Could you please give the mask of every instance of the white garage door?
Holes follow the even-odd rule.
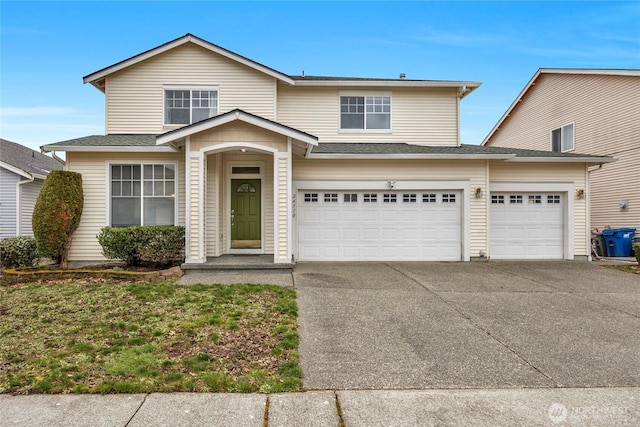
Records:
[[[490,255],[492,259],[563,259],[564,228],[563,223],[564,197],[560,194],[538,193],[492,193],[490,209]]]
[[[299,191],[297,201],[298,241],[298,259],[302,261],[383,261],[437,260],[461,261],[461,193],[456,191],[390,191],[384,192],[362,191],[313,191]]]

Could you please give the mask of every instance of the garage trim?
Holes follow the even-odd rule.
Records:
[[[349,190],[360,191],[364,190],[381,191],[394,190],[392,191],[415,190],[454,190],[462,192],[461,203],[461,211],[462,215],[461,222],[462,228],[461,245],[462,261],[470,261],[470,181],[439,181],[417,180],[351,180],[347,181],[339,180],[293,180],[293,208],[292,217],[294,222],[293,227],[294,257],[298,259],[298,238],[297,195],[302,190]]]
[[[545,192],[564,193],[566,204],[566,209],[563,215],[563,227],[564,239],[563,243],[564,249],[564,259],[570,260],[574,260],[574,225],[572,220],[574,216],[574,200],[572,196],[575,192],[575,186],[573,182],[569,183],[529,182],[525,183],[521,182],[490,182],[489,187],[490,193],[497,192],[522,192],[526,193]],[[487,244],[489,241],[490,231],[490,212],[489,205],[491,197],[490,194],[487,198]],[[489,257],[491,249],[488,244],[489,250]]]

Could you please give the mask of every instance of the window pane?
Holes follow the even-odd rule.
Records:
[[[117,182],[112,182],[111,192],[112,196],[121,196],[121,184],[118,180]]]
[[[557,129],[552,131],[552,151],[555,152],[560,152],[561,148],[561,134],[560,129]]]
[[[166,165],[164,166],[165,170],[165,178],[168,179],[174,179],[175,177],[175,169],[174,165]]]
[[[119,165],[113,165],[111,170],[112,172],[112,179],[120,179],[121,177],[121,166]]]
[[[573,124],[562,127],[562,151],[566,151],[574,149],[574,133]]]
[[[147,196],[153,196],[153,181],[145,181],[144,184],[144,195]]]
[[[122,179],[131,179],[132,177],[132,175],[131,166],[126,165],[128,166],[122,166]]]
[[[390,114],[368,114],[366,117],[367,121],[366,122],[366,129],[390,129]]]
[[[175,192],[174,187],[175,189],[174,182],[175,181],[166,181],[165,184],[165,190],[164,194],[167,196],[174,196]]]
[[[141,198],[125,198],[113,197],[111,205],[111,225],[114,227],[119,227],[141,225],[140,218],[140,208]]]
[[[364,129],[364,114],[341,114],[341,129]]]
[[[155,181],[154,184],[154,196],[164,196],[164,182],[162,181]]]
[[[166,124],[189,124],[190,108],[190,91],[186,90],[187,91],[168,90],[165,93],[166,110],[165,119]]]
[[[149,180],[153,178],[153,165],[145,165],[144,168],[144,178],[145,180]]]
[[[174,197],[144,197],[144,225],[174,225]]]
[[[141,182],[139,181],[133,181],[133,196],[137,196],[137,197],[141,196]]]

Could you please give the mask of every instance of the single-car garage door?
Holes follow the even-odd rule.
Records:
[[[490,208],[490,255],[492,259],[562,259],[564,254],[564,198],[563,194],[539,193],[492,193]]]
[[[297,195],[298,261],[408,261],[412,260],[461,261],[461,191],[442,191],[309,191],[301,190]]]

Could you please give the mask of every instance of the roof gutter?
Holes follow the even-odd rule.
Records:
[[[540,163],[544,162],[551,163],[587,163],[598,164],[611,163],[617,161],[617,159],[609,157],[608,158],[598,157],[514,157],[516,158],[505,160],[512,162],[536,162]]]
[[[412,159],[429,160],[512,160],[517,155],[513,154],[453,154],[438,154],[434,153],[416,154],[357,154],[335,153],[320,153],[316,154],[312,153],[306,157],[310,159],[365,159],[376,160],[399,159],[408,160]]]
[[[178,150],[169,145],[159,146],[75,146],[53,145],[43,145],[41,148],[42,152],[52,152],[56,151],[69,152],[170,152],[172,153],[178,151]]]

